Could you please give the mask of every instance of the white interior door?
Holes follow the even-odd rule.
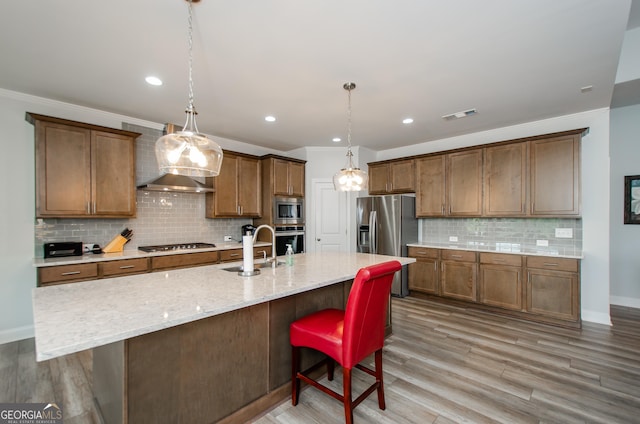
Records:
[[[316,252],[331,251],[348,251],[347,236],[347,220],[348,216],[347,199],[347,193],[335,191],[332,181],[328,180],[313,180],[313,209],[312,213],[315,218],[313,234],[309,234],[314,238],[306,243],[310,246],[313,244]]]

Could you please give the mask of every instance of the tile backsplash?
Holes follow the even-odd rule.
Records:
[[[252,223],[252,219],[205,219],[205,194],[192,193],[148,192],[137,190],[137,217],[129,219],[37,219],[35,225],[35,257],[43,257],[43,244],[54,241],[80,241],[84,243],[96,243],[103,247],[126,227],[134,231],[131,241],[125,245],[125,250],[136,250],[138,246],[175,243],[198,242],[214,243],[223,241],[225,235],[230,235],[236,240],[241,240],[241,226]],[[122,129],[143,133],[136,141],[136,184],[139,185],[160,175],[155,158],[155,141],[162,135],[162,131],[124,123]]]
[[[451,237],[457,238],[456,244],[462,246],[484,246],[495,246],[497,250],[514,251],[529,249],[556,254],[580,254],[582,250],[582,219],[552,218],[540,218],[532,219],[510,218],[438,218],[436,219],[420,219],[421,241],[427,243],[447,244],[451,242]],[[572,238],[559,238],[555,236],[557,228],[571,229]],[[537,240],[548,242],[548,246],[537,246]]]

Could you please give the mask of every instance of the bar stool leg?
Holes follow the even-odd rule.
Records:
[[[292,405],[296,406],[298,403],[299,394],[300,390],[300,381],[297,377],[297,374],[300,369],[300,347],[296,346],[292,346],[292,365],[291,363],[292,371]]]

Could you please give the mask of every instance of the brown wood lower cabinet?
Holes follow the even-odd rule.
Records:
[[[408,265],[408,283],[409,289],[424,293],[438,295],[440,294],[439,273],[439,253],[438,249],[409,247],[408,250],[408,256],[416,258],[416,262]]]
[[[476,307],[525,319],[576,328],[581,326],[579,259],[480,252],[427,248],[409,247],[408,256],[416,258],[416,263],[409,265],[409,288],[412,294],[425,295],[432,299],[437,299]],[[440,267],[438,276],[438,262]]]
[[[477,274],[476,253],[469,251],[447,250],[441,250],[441,295],[447,297],[463,300],[472,301],[476,301],[477,297]]]
[[[106,423],[187,423],[194,424],[220,422],[225,423],[246,422],[260,413],[290,396],[290,362],[289,325],[296,319],[323,308],[344,308],[351,281],[345,281],[330,286],[237,310],[99,347],[93,350],[93,389]],[[318,353],[303,349],[302,368],[322,358]]]
[[[479,301],[484,304],[518,311],[523,309],[523,300],[522,257],[517,255],[498,254],[488,253],[480,253],[480,295]]]
[[[579,300],[580,296],[579,289],[578,261],[573,259],[555,258],[527,257],[527,301],[526,306],[527,312],[575,322],[579,319]]]

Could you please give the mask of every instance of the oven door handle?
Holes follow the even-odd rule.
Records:
[[[277,232],[275,233],[276,237],[281,236],[294,236],[303,235],[306,233],[302,232]]]

